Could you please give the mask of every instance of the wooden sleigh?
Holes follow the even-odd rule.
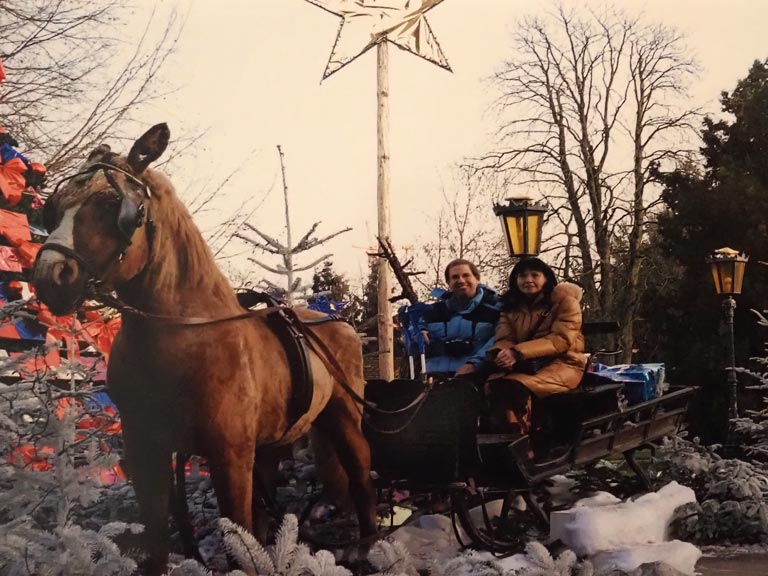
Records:
[[[549,526],[549,514],[555,507],[545,487],[552,477],[596,464],[601,459],[623,457],[645,490],[652,487],[649,479],[635,458],[636,452],[653,447],[665,437],[675,435],[684,428],[689,402],[696,390],[690,387],[673,390],[657,398],[626,407],[623,399],[628,382],[614,382],[593,373],[586,373],[578,389],[534,401],[534,414],[546,414],[550,425],[528,436],[496,433],[482,428],[483,417],[487,411],[484,396],[471,381],[460,379],[428,384],[418,380],[368,381],[365,398],[371,403],[366,409],[363,430],[369,442],[378,485],[380,502],[387,500],[389,494],[408,491],[415,516],[432,511],[436,494],[448,502],[456,533],[462,543],[499,553],[513,552],[521,548],[519,499],[525,502],[526,513],[543,530]]]

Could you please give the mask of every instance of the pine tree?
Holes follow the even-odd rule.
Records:
[[[371,329],[374,335],[378,330],[377,320],[378,310],[378,264],[375,258],[369,261],[369,273],[364,287],[363,300],[363,325],[367,326],[371,323]]]
[[[330,300],[339,302],[346,301],[350,298],[350,287],[349,283],[343,274],[337,273],[334,269],[332,260],[328,259],[323,262],[322,268],[313,274],[312,289],[313,293],[328,292],[328,296]]]
[[[768,149],[768,63],[757,60],[732,91],[721,94],[721,109],[731,117],[725,120],[704,119],[702,166],[691,160],[681,164],[672,172],[655,174],[665,187],[662,196],[666,209],[658,218],[659,230],[652,248],[656,262],[667,261],[649,276],[640,314],[660,353],[657,360],[666,362],[670,379],[680,385],[691,384],[700,387],[696,409],[696,431],[707,442],[722,440],[726,429],[725,344],[718,299],[703,260],[710,252],[725,246],[759,257],[768,251],[765,216],[768,211],[768,155],[761,152]],[[751,317],[750,308],[761,308],[768,285],[766,269],[750,264],[735,314],[736,356],[738,365],[746,365],[747,358],[761,354],[763,339]]]
[[[299,265],[293,260],[296,256],[304,252],[322,245],[339,235],[352,229],[348,227],[322,238],[314,238],[313,235],[320,222],[314,223],[308,231],[294,245],[290,218],[289,199],[283,149],[278,144],[277,149],[279,154],[283,186],[286,229],[286,239],[285,244],[254,226],[248,223],[244,224],[248,229],[258,235],[259,240],[240,233],[234,235],[266,253],[280,256],[282,263],[275,266],[269,265],[255,258],[248,258],[254,263],[263,269],[286,278],[286,286],[283,288],[265,279],[261,281],[270,291],[274,295],[284,299],[289,306],[293,305],[295,300],[303,300],[310,285],[303,284],[297,273],[311,269],[318,264],[329,258],[331,254],[326,254],[316,259],[312,263],[305,265]]]

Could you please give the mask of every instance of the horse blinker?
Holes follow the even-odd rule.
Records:
[[[143,225],[145,214],[145,207],[143,202],[136,205],[123,194],[116,224],[117,228],[126,244],[131,245],[131,240],[136,230]]]

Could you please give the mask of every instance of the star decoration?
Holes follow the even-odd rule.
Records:
[[[342,22],[330,57],[323,76],[323,80],[380,42],[387,40],[399,47],[450,71],[451,69],[425,17],[425,13],[444,0],[305,0],[342,18]]]

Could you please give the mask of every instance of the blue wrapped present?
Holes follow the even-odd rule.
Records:
[[[595,373],[625,384],[624,395],[630,405],[648,401],[661,396],[663,392],[665,373],[665,365],[661,363],[649,363],[645,364],[625,364],[613,366],[596,365]]]

